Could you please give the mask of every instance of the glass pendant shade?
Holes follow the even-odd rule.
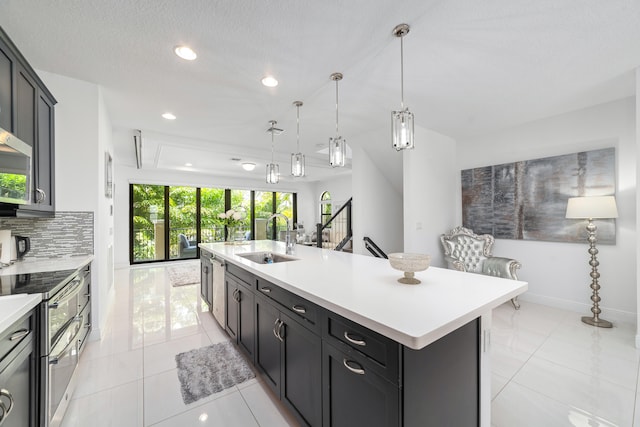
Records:
[[[405,149],[414,149],[414,115],[406,107],[404,110],[392,112],[392,146],[398,151]]]
[[[295,177],[303,177],[305,174],[305,158],[304,154],[300,153],[291,153],[291,174]]]
[[[279,181],[279,165],[274,163],[271,163],[266,165],[266,182],[270,184],[277,184]]]
[[[330,165],[333,167],[345,167],[346,151],[346,146],[345,141],[342,137],[338,136],[334,138],[330,138],[329,143],[329,155]]]

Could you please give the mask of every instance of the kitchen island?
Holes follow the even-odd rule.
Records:
[[[404,285],[397,282],[402,273],[391,268],[388,260],[298,245],[292,255],[296,260],[262,265],[242,257],[245,253],[264,252],[285,254],[284,242],[254,241],[239,245],[230,245],[222,243],[200,244],[200,248],[227,262],[227,330],[267,379],[271,378],[279,397],[305,425],[337,426],[363,422],[376,425],[418,426],[443,421],[488,426],[490,422],[489,338],[492,309],[525,291],[527,283],[431,267],[415,276],[423,282],[418,285]],[[321,383],[321,387],[297,405],[286,392],[287,385],[295,390],[296,384],[288,384],[286,375],[270,375],[270,368],[278,363],[268,360],[274,351],[281,351],[283,360],[295,358],[285,343],[297,337],[310,367],[319,362],[317,375],[308,374],[304,382]],[[270,332],[280,343],[279,350],[266,340]],[[337,372],[340,365],[361,382]],[[281,361],[280,370],[287,371],[287,363]],[[365,373],[374,376],[364,385]],[[369,411],[377,415],[367,420]],[[320,415],[314,407],[323,407]],[[238,320],[245,320],[241,329]]]

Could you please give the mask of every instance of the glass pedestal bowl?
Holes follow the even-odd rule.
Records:
[[[404,276],[397,281],[404,284],[418,284],[422,282],[415,278],[415,272],[426,270],[430,264],[430,255],[413,253],[393,253],[388,255],[388,257],[391,267],[397,270],[404,272]]]

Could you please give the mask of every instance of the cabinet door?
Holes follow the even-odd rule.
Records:
[[[240,349],[244,351],[251,360],[254,361],[255,335],[255,316],[254,295],[252,291],[241,284],[239,284],[237,293],[238,299],[239,320],[238,321],[238,340],[237,342]]]
[[[13,125],[12,107],[13,103],[13,62],[11,57],[7,55],[8,49],[0,40],[0,127],[3,129],[12,133],[14,132]]]
[[[399,426],[399,388],[368,368],[366,359],[355,354],[347,354],[324,342],[322,350],[323,364],[323,427],[350,427],[354,426],[385,427]]]
[[[236,298],[236,294],[238,290],[238,286],[233,278],[229,277],[225,278],[226,294],[226,331],[235,342],[237,342],[239,316],[238,318],[239,308],[238,302]]]
[[[36,104],[36,85],[27,75],[25,70],[21,67],[17,67],[16,82],[17,94],[16,117],[17,121],[16,128],[16,136],[32,147],[35,147],[36,133],[36,124],[35,120]]]
[[[54,110],[53,103],[41,94],[38,97],[38,112],[37,110],[38,135],[35,153],[35,186],[34,199],[36,203],[34,207],[39,210],[46,211],[54,211]]]
[[[0,424],[4,427],[36,427],[35,404],[35,356],[33,352],[33,341],[29,339],[16,348],[10,355],[5,358],[0,366],[0,399],[7,408],[12,404],[11,412],[5,414],[0,414]]]
[[[264,374],[265,383],[279,396],[280,394],[281,372],[281,341],[275,336],[276,322],[280,320],[279,312],[267,299],[256,296],[255,300],[256,306],[256,365]]]
[[[205,257],[201,257],[201,284],[200,291],[202,299],[211,307],[211,303],[212,304],[209,284],[212,267],[209,259]]]
[[[281,333],[283,340],[282,345],[283,373],[281,389],[281,399],[285,405],[294,411],[303,422],[310,426],[320,426],[322,422],[322,414],[321,357],[322,349],[321,338],[310,331],[285,314],[281,314],[281,319],[284,323]],[[368,425],[366,424],[351,424],[351,426],[358,425]]]

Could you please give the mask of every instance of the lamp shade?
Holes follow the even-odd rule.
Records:
[[[566,218],[574,219],[617,218],[618,214],[617,208],[614,196],[599,196],[595,197],[576,197],[568,199],[566,214]]]

